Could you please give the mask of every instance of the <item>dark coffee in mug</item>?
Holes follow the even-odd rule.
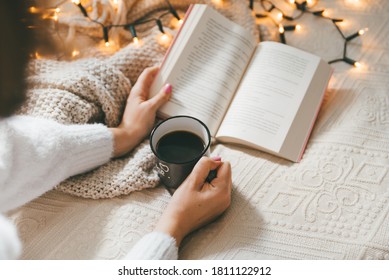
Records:
[[[205,146],[203,141],[200,137],[193,133],[188,131],[179,130],[168,133],[161,138],[158,142],[156,148],[157,156],[161,159],[167,162],[174,163],[183,163],[188,162],[194,159],[203,153]]]
[[[209,156],[210,152],[211,136],[208,127],[201,121],[191,116],[181,116],[169,117],[156,125],[150,135],[150,147],[153,153],[156,157],[156,163],[155,168],[163,184],[169,188],[178,188],[191,172],[198,161],[204,156]]]

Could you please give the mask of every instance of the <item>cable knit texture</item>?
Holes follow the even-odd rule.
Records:
[[[101,122],[110,127],[116,127],[120,122],[126,100],[133,84],[142,71],[147,67],[160,64],[167,49],[158,44],[155,38],[159,33],[158,29],[153,23],[145,32],[137,31],[142,40],[142,47],[136,47],[132,44],[128,44],[131,38],[128,31],[115,29],[110,33],[110,38],[116,38],[116,44],[120,49],[109,53],[104,53],[98,45],[89,45],[87,51],[82,52],[80,59],[71,61],[63,61],[44,59],[38,59],[31,62],[28,69],[28,79],[29,85],[28,100],[19,113],[52,119],[64,124],[79,124]],[[155,160],[147,141],[145,141],[130,154],[122,158],[113,160],[106,164],[86,174],[78,175],[67,180],[58,185],[57,189],[74,195],[92,199],[109,198],[129,193],[133,191],[157,186],[160,181],[154,168]],[[138,19],[160,14],[162,8],[166,8],[166,2],[161,0],[143,1],[126,0],[120,3],[118,14],[127,13],[127,17],[116,17],[111,13],[104,13],[112,9],[102,9],[104,15],[94,14],[94,18],[99,17],[105,23],[133,22]],[[80,32],[75,35],[75,41],[88,34],[89,39],[95,39],[101,42],[101,36],[99,26],[84,19],[76,8],[69,16],[60,17],[60,30],[75,30]],[[257,34],[253,17],[246,17],[249,10],[245,1],[227,1],[218,9],[229,18]],[[207,3],[212,5],[212,1],[187,1],[172,1],[172,3],[182,15],[191,3]],[[169,23],[173,16],[164,17],[164,25],[167,31],[174,35],[177,30],[169,29]],[[98,3],[104,7],[111,4],[107,1],[89,1],[86,6]]]

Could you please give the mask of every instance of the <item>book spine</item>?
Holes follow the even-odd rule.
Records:
[[[332,69],[328,79],[327,85],[323,91],[322,95],[321,100],[318,107],[314,117],[312,121],[310,129],[305,140],[304,144],[302,148],[298,159],[297,162],[300,162],[302,158],[308,142],[308,140],[310,136],[317,118],[319,112],[322,106],[323,101],[324,99],[325,93],[328,87],[331,76],[332,76],[333,71]]]

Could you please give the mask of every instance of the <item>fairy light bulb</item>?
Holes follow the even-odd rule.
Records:
[[[217,6],[222,6],[223,4],[223,0],[212,0],[213,3]]]
[[[283,15],[280,11],[278,14],[277,12],[277,18],[280,22],[283,18]]]
[[[172,38],[170,34],[166,33],[161,33],[159,34],[157,39],[158,43],[159,44],[164,47],[168,47],[170,44]]]
[[[119,1],[120,0],[113,0],[112,3],[113,8],[116,10],[118,9]]]
[[[133,42],[135,46],[139,46],[140,45],[140,41],[138,37],[134,37],[133,40]]]
[[[76,5],[79,5],[80,4],[80,0],[72,0],[72,3]]]
[[[314,5],[314,1],[312,0],[308,0],[306,1],[308,6],[313,6]]]
[[[72,53],[72,57],[75,57],[79,55],[81,53],[77,50],[73,50]]]
[[[291,4],[295,4],[295,0],[289,0],[290,5]]]
[[[183,22],[183,19],[179,19],[179,21],[177,18],[173,17],[171,20],[170,24],[173,28],[178,29],[182,26]]]
[[[301,25],[297,24],[295,29],[297,32],[301,31],[302,28]]]
[[[39,10],[37,10],[39,9],[33,6],[32,5],[29,9],[29,12],[35,14],[33,13],[38,13]]]
[[[322,12],[322,16],[327,17],[331,16],[330,15],[330,12],[326,9]]]
[[[368,30],[368,28],[365,28],[358,31],[359,36],[360,35],[364,35]]]
[[[284,27],[281,23],[279,26],[279,33],[283,34],[285,31]]]
[[[361,68],[361,63],[360,63],[357,61],[353,64],[355,68]]]
[[[106,41],[105,44],[106,47],[109,47],[110,46],[110,42],[108,41]]]

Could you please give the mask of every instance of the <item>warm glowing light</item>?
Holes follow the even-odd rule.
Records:
[[[296,31],[300,31],[302,29],[301,25],[297,24],[296,27]]]
[[[178,29],[182,26],[183,22],[183,19],[177,20],[177,18],[173,17],[171,21],[171,23],[170,23],[173,28]]]
[[[331,16],[330,15],[330,12],[326,9],[325,9],[322,14],[322,16],[327,17]]]
[[[306,1],[308,6],[313,6],[314,5],[314,1],[312,0],[308,0]]]
[[[35,7],[33,6],[29,8],[29,12],[32,13],[38,13],[39,10]]]
[[[37,52],[34,53],[36,59],[38,59],[42,58],[41,55]]]
[[[81,53],[77,50],[73,50],[72,53],[72,57],[75,57],[79,55]]]
[[[105,42],[105,46],[108,47],[110,46],[110,42],[106,41],[108,42]]]
[[[164,47],[168,47],[169,46],[172,39],[172,36],[170,34],[166,33],[160,33],[158,36],[157,40],[160,45]]]
[[[282,24],[280,24],[279,27],[279,33],[284,33],[285,31],[285,30]]]
[[[277,18],[280,22],[283,18],[283,15],[280,11],[277,15]]]
[[[55,13],[52,18],[53,20],[57,22],[58,20],[58,15],[59,14]]]
[[[368,28],[365,28],[358,31],[359,36],[360,35],[364,35],[368,30]]]
[[[223,0],[212,0],[212,1],[216,6],[220,6],[223,5]]]
[[[290,5],[291,4],[295,4],[295,0],[289,0]]]
[[[72,0],[72,4],[73,3],[77,5],[78,5],[80,4],[80,0]]]
[[[140,43],[139,38],[138,37],[134,37],[133,39],[133,43],[136,45],[139,45]]]
[[[360,68],[361,67],[361,63],[357,62],[355,62],[354,65],[355,68]]]

